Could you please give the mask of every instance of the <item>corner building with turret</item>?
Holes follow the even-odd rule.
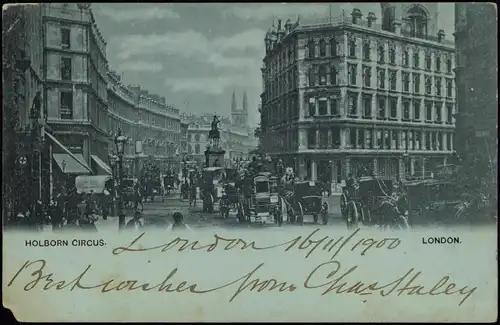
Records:
[[[349,14],[343,12],[340,16],[313,21],[279,22],[269,30],[265,37],[266,53],[262,66],[263,86],[261,116],[264,148],[270,156],[281,158],[286,165],[294,167],[300,178],[329,181],[337,192],[349,173],[355,175],[372,171],[381,176],[397,178],[427,176],[445,162],[453,150],[455,101],[454,68],[455,63],[454,44],[447,40],[444,31],[438,27],[438,4],[381,4],[381,18],[370,12],[364,18],[361,10],[355,9]]]

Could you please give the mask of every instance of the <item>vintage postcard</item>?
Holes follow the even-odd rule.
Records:
[[[2,12],[3,135],[2,139],[3,305],[18,321],[45,322],[496,322],[498,298],[497,221],[498,92],[497,83],[497,8],[491,3],[385,3],[129,3],[61,3],[4,5]]]

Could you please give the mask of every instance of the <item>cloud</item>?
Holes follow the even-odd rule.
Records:
[[[220,95],[224,94],[226,89],[242,86],[241,87],[249,88],[248,85],[259,85],[260,87],[259,80],[260,77],[258,73],[242,74],[236,74],[213,77],[204,77],[176,78],[165,79],[164,84],[174,92],[201,93],[212,95]]]
[[[126,62],[121,62],[119,66],[119,71],[123,71],[144,72],[152,72],[161,71],[163,68],[162,64],[158,62],[136,61],[124,61]]]
[[[332,14],[338,15],[342,9],[347,10],[352,9],[352,5],[348,3],[341,4],[337,3],[327,4],[323,3],[295,4],[279,3],[267,4],[241,4],[235,5],[231,8],[227,9],[223,14],[226,16],[231,15],[235,16],[241,19],[250,20],[259,20],[278,19],[280,18],[285,20],[289,18],[293,20],[297,18],[298,14],[302,18],[313,16],[327,17],[330,13],[330,6],[331,4]]]
[[[167,56],[176,56],[205,63],[209,63],[218,68],[253,68],[260,65],[261,56],[259,54],[249,55],[249,51],[263,49],[263,40],[265,33],[263,30],[254,28],[228,37],[217,37],[210,39],[201,33],[191,30],[179,32],[170,32],[160,35],[136,35],[124,36],[112,41],[117,43],[118,49],[118,58],[124,60],[129,60],[134,57],[142,57],[146,55],[154,55],[158,54]]]
[[[146,21],[164,19],[179,19],[180,15],[176,12],[165,6],[159,7],[149,7],[143,8],[134,6],[133,8],[130,6],[131,9],[121,9],[117,10],[106,7],[100,7],[99,14],[117,22],[140,21]],[[124,3],[122,6],[127,7]]]

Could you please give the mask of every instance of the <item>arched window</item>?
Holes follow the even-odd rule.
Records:
[[[325,40],[321,39],[319,43],[319,56],[322,57],[326,56],[326,44]]]
[[[314,40],[310,40],[308,43],[308,48],[309,58],[314,58],[315,56],[315,44]]]
[[[333,85],[337,85],[338,81],[338,77],[337,70],[335,67],[331,67],[330,72],[330,83]]]
[[[337,55],[337,42],[335,38],[332,38],[330,41],[330,52],[332,57],[338,56]]]
[[[310,68],[309,71],[309,86],[315,86],[316,81],[314,68]]]
[[[414,6],[410,8],[407,14],[407,20],[410,26],[411,34],[413,37],[422,38],[427,38],[427,27],[428,18],[426,13],[422,7],[418,6]]]

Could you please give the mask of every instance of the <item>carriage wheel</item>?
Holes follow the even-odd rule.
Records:
[[[347,217],[347,199],[344,193],[342,193],[340,199],[340,207],[342,216]]]
[[[347,212],[346,221],[348,229],[357,229],[358,227],[358,222],[359,218],[357,210],[355,205],[354,202],[350,202],[347,207],[346,206]]]
[[[207,208],[207,212],[209,213],[213,213],[214,211],[214,201],[212,195],[211,196],[210,194]]]
[[[325,202],[326,204],[326,211],[322,211],[321,214],[323,226],[324,224],[325,226],[328,222],[328,215],[329,207],[327,202]]]
[[[296,220],[296,216],[295,211],[291,205],[289,204],[287,204],[287,211],[288,219],[291,224],[294,224]]]
[[[393,221],[390,225],[390,228],[394,230],[408,230],[410,227],[408,221],[406,217],[402,215],[398,215]]]
[[[298,206],[297,216],[297,220],[301,226],[302,225],[304,224],[304,214],[302,205],[299,201]]]

